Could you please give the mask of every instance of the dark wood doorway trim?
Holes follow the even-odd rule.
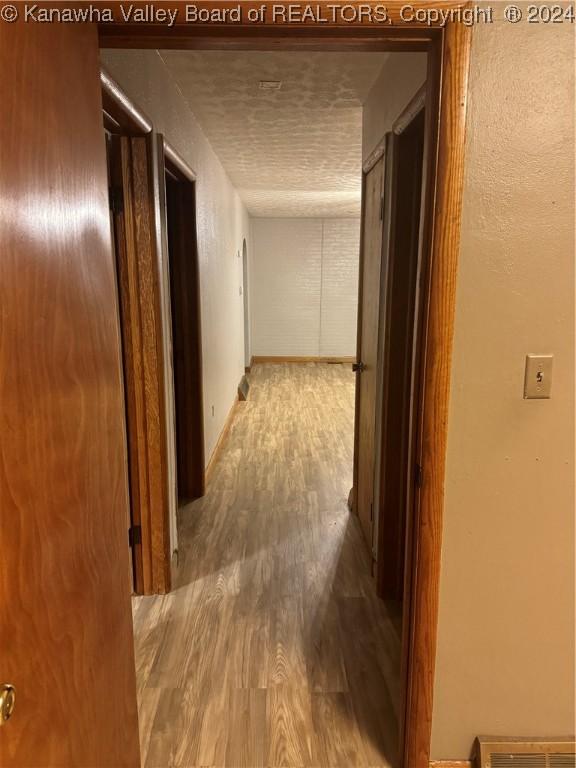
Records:
[[[377,474],[377,556],[376,579],[379,596],[395,605],[405,604],[406,527],[409,523],[408,509],[419,477],[415,471],[417,464],[413,447],[414,427],[421,409],[419,379],[423,326],[421,322],[427,291],[422,279],[427,275],[429,248],[424,248],[422,239],[430,224],[429,196],[426,192],[426,167],[430,145],[425,142],[425,133],[430,138],[431,123],[426,127],[426,85],[424,85],[399,116],[387,138],[388,145],[385,190],[386,209],[384,217],[386,225],[383,247],[386,274],[382,278],[381,346],[382,362],[381,414],[377,429],[381,444]],[[416,223],[407,220],[409,216],[417,218]]]
[[[107,24],[100,27],[101,47],[141,48],[268,50],[426,51],[430,57],[428,109],[434,124],[430,205],[433,212],[428,239],[430,249],[425,318],[426,324],[422,370],[422,410],[419,428],[419,448],[424,472],[414,533],[417,548],[413,564],[407,692],[402,746],[402,768],[428,768],[430,750],[444,494],[444,480],[456,279],[460,234],[468,76],[471,28],[455,21],[430,25],[407,23],[399,18],[400,8],[406,3],[393,0],[387,3],[390,25],[351,24],[269,24],[211,25],[178,23],[171,29],[154,25]],[[235,2],[198,2],[196,6],[211,9],[237,7]],[[416,8],[428,9],[438,7],[438,0],[416,0],[412,5]],[[442,10],[459,12],[468,2],[442,2]],[[270,10],[272,3],[246,2],[244,8],[264,5]],[[185,2],[175,2],[183,19]]]
[[[204,435],[201,308],[199,261],[196,227],[196,174],[162,135],[158,134],[156,140],[162,234],[164,257],[164,290],[167,297],[166,314],[170,316],[166,324],[172,353],[169,363],[171,381],[169,385],[174,395],[174,441],[176,461],[176,483],[177,503],[185,503],[203,496],[205,492],[205,458]]]
[[[110,150],[111,202],[115,233],[125,392],[134,584],[136,594],[164,593],[170,590],[170,548],[163,338],[156,214],[153,190],[153,137],[151,124],[104,70],[101,75],[104,124],[111,136]]]
[[[417,557],[412,538],[420,481],[417,446],[419,417],[422,407],[420,386],[426,324],[425,311],[427,303],[430,248],[426,235],[430,228],[432,212],[430,205],[432,191],[426,186],[434,167],[430,144],[435,128],[426,111],[427,83],[404,110],[387,136],[386,213],[386,229],[383,245],[387,273],[382,279],[381,347],[382,361],[381,409],[378,426],[381,447],[377,459],[377,550],[376,583],[379,596],[388,602],[392,614],[401,616],[402,638],[401,675],[401,712],[406,712],[410,682],[410,647],[416,628],[413,624],[411,594],[413,570]],[[408,718],[399,717],[404,738]]]

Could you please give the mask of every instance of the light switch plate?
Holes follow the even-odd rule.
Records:
[[[553,362],[553,355],[527,355],[526,362],[524,388],[524,399],[547,399],[551,397],[552,374]]]

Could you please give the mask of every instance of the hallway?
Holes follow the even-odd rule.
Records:
[[[248,401],[240,404],[205,497],[182,510],[180,525],[180,563],[171,595],[135,599],[134,621],[143,764],[148,768],[256,766],[295,768],[302,766],[383,768],[395,760],[399,691],[400,641],[382,603],[375,597],[367,553],[356,518],[349,514],[346,501],[352,482],[354,376],[348,366],[323,364],[255,365],[250,376],[251,388]]]

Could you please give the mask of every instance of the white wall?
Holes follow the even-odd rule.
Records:
[[[206,462],[211,455],[237,393],[237,387],[244,372],[244,338],[243,299],[239,289],[242,284],[242,244],[245,237],[250,251],[248,214],[222,166],[159,56],[155,51],[126,51],[102,50],[103,63],[129,96],[150,117],[156,131],[161,132],[197,174],[197,227],[200,269],[202,325],[205,444]]]
[[[323,223],[321,321],[320,345],[319,356],[352,356],[356,355],[357,335],[357,316],[358,292],[360,236],[360,221],[348,219],[325,219]]]
[[[395,121],[426,80],[427,55],[423,53],[391,53],[386,60],[380,74],[374,84],[364,105],[363,118],[363,157],[365,161],[392,126]]]
[[[359,247],[359,219],[252,219],[252,248],[250,281],[252,322],[252,355],[257,356],[308,356],[337,357],[354,356],[356,352],[357,304]]]

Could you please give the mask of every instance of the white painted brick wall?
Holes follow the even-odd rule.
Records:
[[[359,247],[359,219],[252,219],[253,251],[251,266],[252,355],[260,356],[351,356],[355,354]]]
[[[320,346],[320,356],[354,356],[356,349],[360,223],[359,219],[325,219],[323,225],[321,321]]]

